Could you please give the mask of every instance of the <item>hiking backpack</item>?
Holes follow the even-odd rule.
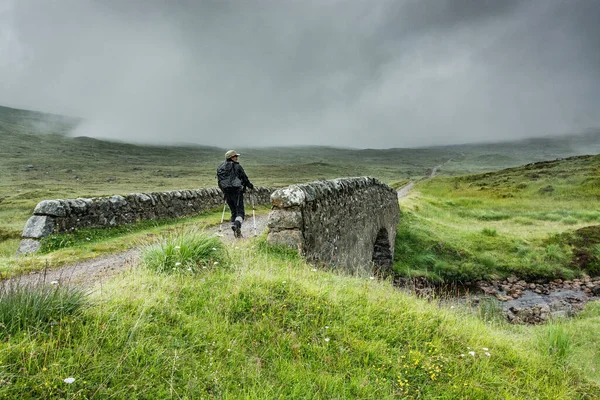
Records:
[[[217,179],[219,188],[223,191],[227,189],[242,188],[242,183],[240,179],[236,174],[235,163],[225,161],[219,165],[217,169]]]

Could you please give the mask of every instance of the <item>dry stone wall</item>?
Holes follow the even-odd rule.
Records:
[[[182,190],[147,193],[133,193],[125,196],[117,195],[109,197],[91,198],[82,198],[62,200],[43,200],[35,207],[33,216],[28,219],[22,234],[22,239],[18,253],[29,253],[37,251],[40,246],[39,239],[57,233],[68,232],[83,228],[101,228],[127,224],[132,224],[140,221],[183,217],[196,215],[205,211],[222,207],[224,203],[222,192],[214,187],[208,189]],[[272,189],[261,187],[254,190],[254,200],[257,205],[269,204]]]
[[[386,271],[390,268],[393,258],[396,231],[400,216],[397,194],[394,189],[372,177],[345,178],[295,185],[276,190],[271,196],[272,208],[268,222],[268,243],[281,244],[295,248],[310,261],[343,268],[352,273],[373,273],[373,269]]]

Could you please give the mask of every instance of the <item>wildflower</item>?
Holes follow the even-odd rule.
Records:
[[[331,341],[330,340],[330,338],[326,337],[324,340],[327,342]]]
[[[55,285],[59,284],[59,281],[55,280],[54,280],[50,282],[50,284]]]
[[[218,250],[214,247],[211,249],[214,251]]]
[[[489,349],[485,347],[481,348],[485,351],[488,351]]]
[[[317,269],[315,268],[311,270],[313,271],[311,272],[317,272]]]
[[[181,262],[177,262],[176,261],[175,266],[180,266],[181,264]]]
[[[220,262],[216,261],[212,264],[214,265],[218,265],[219,263]]]
[[[175,246],[175,249],[178,250],[182,247],[179,246]]]
[[[329,329],[329,326],[325,326],[325,329]]]
[[[372,280],[376,279],[372,276],[369,278]]]
[[[74,382],[75,380],[75,378],[71,377],[67,377],[69,378],[65,378],[63,381],[68,384],[70,384]]]
[[[191,271],[192,271],[192,268],[191,267],[186,270]]]
[[[489,357],[492,355],[490,353],[486,351],[484,354]]]
[[[475,356],[475,352],[474,351],[470,351],[469,354],[474,357]]]
[[[287,281],[282,281],[282,284],[285,284],[286,282]]]

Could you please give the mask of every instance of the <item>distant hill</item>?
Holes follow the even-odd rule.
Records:
[[[427,175],[426,170],[444,164],[437,174],[456,175],[492,171],[535,162],[580,155],[600,153],[600,130],[577,134],[491,143],[480,143],[419,148],[362,149],[338,148],[323,146],[311,146],[235,149],[244,153],[243,159],[244,165],[257,165],[272,170],[300,164],[317,173],[315,178],[322,179],[326,175],[318,173],[322,168],[317,163],[339,166],[339,174],[373,174],[384,179],[391,177],[406,178]],[[89,156],[93,155],[93,160],[121,163],[134,157],[148,165],[166,165],[176,159],[180,162],[189,163],[201,160],[212,163],[221,157],[220,153],[225,150],[210,146],[192,145],[161,146],[153,145],[137,145],[84,137],[74,138],[65,136],[80,123],[81,119],[34,111],[22,110],[0,106],[0,141],[7,146],[0,151],[10,158],[11,150],[17,150],[21,158],[30,160],[51,159],[60,154],[67,154],[73,161],[80,156],[89,161]],[[228,142],[222,147],[231,147]]]
[[[68,133],[78,125],[81,120],[76,118],[53,114],[27,110],[18,109],[0,106],[0,129],[14,133],[27,134],[35,133],[40,134],[57,134],[64,135]]]

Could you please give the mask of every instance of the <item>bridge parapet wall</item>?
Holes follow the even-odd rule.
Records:
[[[377,269],[389,269],[393,258],[396,231],[400,216],[397,194],[394,189],[372,177],[345,178],[295,185],[276,190],[271,196],[272,208],[268,222],[269,231],[268,242],[274,244],[281,244],[295,248],[308,260],[341,268],[353,273],[372,273],[373,267]]]
[[[18,252],[23,253],[36,252],[40,246],[39,239],[57,233],[69,232],[83,228],[103,228],[135,223],[141,221],[184,217],[196,215],[203,212],[221,207],[224,203],[222,192],[216,188],[179,190],[164,192],[140,193],[132,193],[125,196],[117,195],[108,197],[47,200],[42,201],[35,207],[33,216],[29,218],[23,230],[21,243]],[[260,205],[270,204],[270,196],[274,189],[259,187],[254,192],[255,204]]]

